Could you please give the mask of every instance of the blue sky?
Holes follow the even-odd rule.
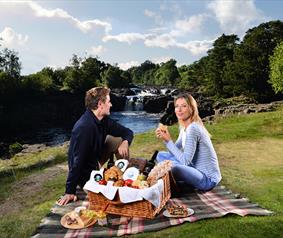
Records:
[[[56,68],[68,65],[72,55],[76,54],[81,57],[96,56],[102,61],[112,64],[117,63],[120,68],[125,69],[135,65],[139,65],[146,60],[150,60],[155,63],[165,62],[171,58],[177,59],[177,66],[191,63],[205,55],[207,51],[212,45],[213,41],[223,34],[237,34],[241,39],[248,29],[266,21],[283,19],[283,1],[279,0],[185,0],[172,1],[144,0],[109,0],[77,1],[73,0],[65,1],[48,0],[44,1],[0,1],[0,26],[1,48],[7,47],[18,52],[22,66],[22,74],[28,74],[36,72],[47,66]]]

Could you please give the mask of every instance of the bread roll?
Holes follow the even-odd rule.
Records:
[[[166,131],[167,130],[167,126],[161,123],[160,122],[158,128],[163,131]]]

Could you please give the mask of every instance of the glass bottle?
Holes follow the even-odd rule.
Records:
[[[109,160],[107,164],[107,169],[108,169],[115,165],[114,160],[114,154],[111,154]]]
[[[155,160],[157,156],[158,152],[158,150],[156,150],[153,155],[149,161],[147,161],[143,174],[146,176],[148,176],[148,175],[155,165]]]

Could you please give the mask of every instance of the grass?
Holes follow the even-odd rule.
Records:
[[[17,171],[25,171],[47,166],[51,164],[54,164],[62,162],[66,160],[66,146],[59,146],[57,147],[51,147],[46,149],[46,150],[32,154],[27,154],[23,156],[15,156],[8,160],[0,160],[0,178],[4,177],[8,175],[12,175],[15,176]]]
[[[63,193],[64,189],[63,185],[66,178],[66,174],[62,174],[50,181],[44,184],[39,194],[35,194],[30,197],[28,193],[23,199],[22,204],[26,208],[15,213],[7,214],[0,218],[0,231],[1,237],[30,237],[40,222],[43,217],[48,213],[53,205],[55,200]],[[40,173],[44,172],[44,170],[39,170],[35,173]]]
[[[275,212],[273,216],[261,217],[252,216],[242,217],[234,215],[229,215],[225,218],[203,220],[195,223],[188,223],[162,230],[158,232],[138,234],[130,237],[234,237],[282,237],[283,225],[283,161],[282,157],[283,151],[283,107],[281,106],[277,111],[264,113],[236,116],[216,120],[212,125],[206,125],[213,137],[213,142],[217,152],[223,177],[222,183],[232,190],[270,210]],[[48,213],[58,196],[63,192],[66,176],[65,174],[61,174],[43,185],[41,192],[30,197],[26,196],[25,209],[12,214],[1,214],[0,223],[0,234],[4,237],[29,237],[44,216]],[[155,138],[153,131],[136,135],[131,148],[131,157],[137,157],[150,158],[154,150],[163,150],[165,145]],[[1,178],[0,195],[0,202],[3,198],[2,193],[7,197],[11,193],[7,192],[15,182],[13,176]],[[17,181],[21,180],[32,173],[41,173],[45,171],[36,169],[32,171],[16,171]],[[173,126],[170,129],[175,139],[178,133],[177,126]],[[53,152],[49,152],[48,156],[52,155]]]

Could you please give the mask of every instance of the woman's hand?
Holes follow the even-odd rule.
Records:
[[[155,132],[155,133],[157,137],[158,138],[159,138],[167,142],[171,140],[171,136],[167,128],[165,129],[157,128]]]

